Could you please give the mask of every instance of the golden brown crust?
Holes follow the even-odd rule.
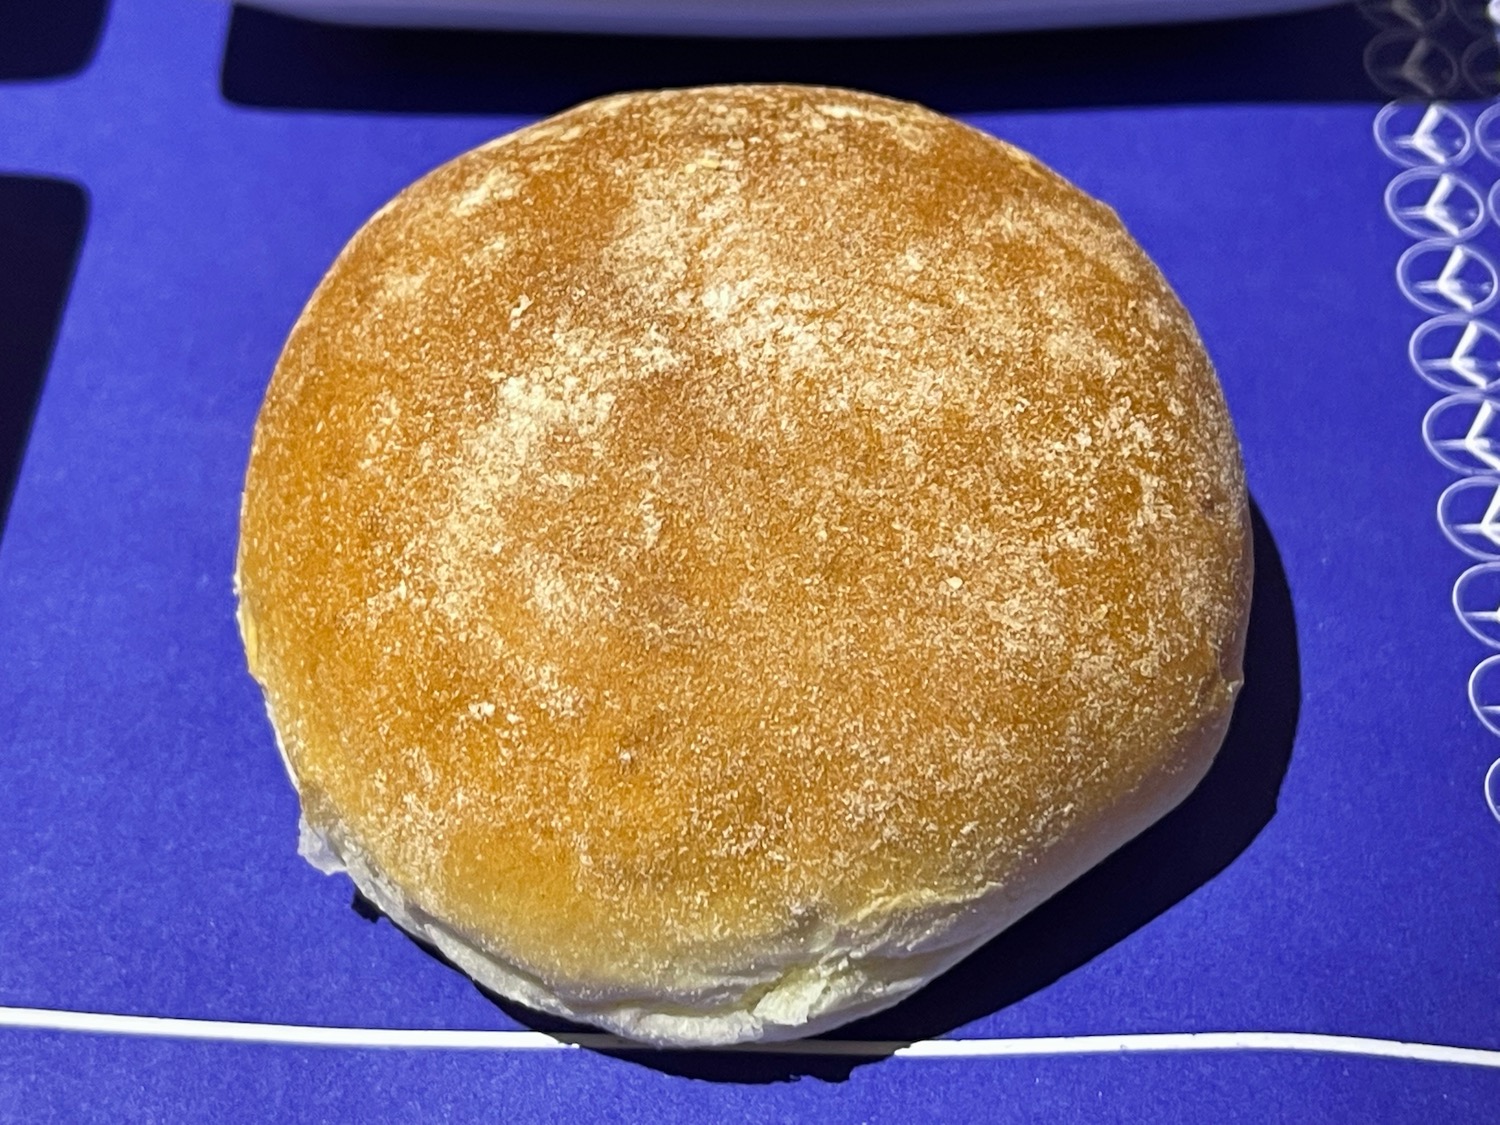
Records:
[[[675,997],[765,959],[790,966],[831,938],[875,951],[938,945],[965,904],[1045,883],[1071,837],[1115,846],[1138,804],[1157,816],[1208,766],[1233,701],[1249,594],[1248,526],[1238,449],[1214,374],[1187,314],[1112,213],[1013,147],[918,107],[842,90],[733,87],[622,96],[588,104],[459,157],[400,194],[358,233],[321,284],[287,342],[258,422],[246,486],[238,576],[252,669],[264,686],[311,824],[348,837],[411,903],[483,950],[580,999]]]

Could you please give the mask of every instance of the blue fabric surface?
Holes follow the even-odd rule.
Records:
[[[1215,358],[1242,440],[1260,527],[1250,683],[1223,762],[1188,806],[911,1002],[839,1034],[885,1038],[1250,1030],[1309,1031],[1500,1048],[1500,830],[1480,799],[1479,780],[1500,745],[1471,714],[1464,683],[1487,650],[1455,622],[1448,593],[1467,561],[1439,534],[1432,508],[1451,477],[1421,444],[1421,418],[1436,396],[1408,367],[1405,341],[1423,319],[1398,290],[1393,265],[1411,241],[1386,218],[1381,195],[1396,170],[1371,137],[1382,94],[1347,79],[1373,29],[1348,11],[1169,34],[1157,89],[1148,73],[1091,71],[1097,98],[1063,96],[1070,43],[1089,61],[1109,56],[1098,33],[1035,39],[1060,56],[1037,95],[988,75],[972,47],[929,99],[1030,150],[1118,210],[1182,295]],[[273,55],[233,49],[229,9],[197,0],[114,0],[92,61],[72,77],[0,82],[0,175],[60,177],[90,201],[79,257],[0,545],[0,1006],[374,1027],[507,1028],[526,1026],[394,930],[351,911],[348,883],[320,876],[295,856],[296,807],[235,635],[230,583],[241,478],[255,412],[282,339],[326,265],[367,215],[415,176],[464,149],[534,118],[554,91],[590,93],[579,74],[525,70],[518,87],[479,97],[472,58],[461,95],[382,99],[370,58],[298,57],[296,66],[327,66],[328,89],[300,80],[282,104],[235,67],[278,65]],[[0,1029],[0,1120],[424,1120],[1068,1121],[1487,1120],[1500,1093],[1500,1072],[1411,1062],[1255,1053],[809,1064],[727,1058],[377,1051],[169,1042]],[[1308,78],[1228,70],[1216,81],[1190,51],[1268,67],[1280,38]],[[917,96],[894,48],[859,55],[869,86]],[[1294,40],[1307,28],[1327,30],[1328,83]],[[551,40],[495,37],[496,49],[543,44],[558,68],[569,56]],[[802,52],[797,77],[816,77],[818,56]]]

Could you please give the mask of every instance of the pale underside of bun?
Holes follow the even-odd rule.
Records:
[[[242,632],[304,810],[304,852],[323,869],[342,869],[387,913],[490,989],[655,1044],[715,1044],[808,1035],[896,1002],[1035,906],[1179,802],[1212,763],[1238,689],[1251,571],[1243,470],[1217,381],[1187,314],[1112,213],[1015,148],[919,107],[846,91],[800,87],[730,87],[621,96],[586,105],[458,157],[393,199],[346,246],[292,331],[258,421],[246,486],[237,574]]]

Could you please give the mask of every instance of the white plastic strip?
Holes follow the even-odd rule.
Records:
[[[1207,1033],[1161,1033],[1020,1038],[937,1039],[917,1041],[803,1040],[725,1048],[734,1052],[784,1055],[940,1059],[1222,1051],[1269,1051],[1349,1055],[1500,1069],[1500,1051],[1374,1038],[1295,1032],[1211,1032]],[[585,1048],[608,1051],[642,1051],[651,1049],[611,1034],[589,1032],[554,1034],[531,1031],[353,1028],[121,1015],[0,1006],[0,1028],[293,1046],[501,1051],[546,1051]]]

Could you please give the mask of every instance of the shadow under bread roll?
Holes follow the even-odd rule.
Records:
[[[1012,146],[920,107],[846,90],[743,86],[628,94],[586,104],[457,157],[395,197],[344,248],[290,334],[258,419],[245,489],[237,574],[242,634],[303,808],[303,853],[323,870],[346,870],[367,897],[486,986],[533,1007],[663,1045],[719,1044],[806,1036],[895,1003],[1038,904],[1181,801],[1212,763],[1238,691],[1252,568],[1243,468],[1218,382],[1188,315],[1111,211]]]

